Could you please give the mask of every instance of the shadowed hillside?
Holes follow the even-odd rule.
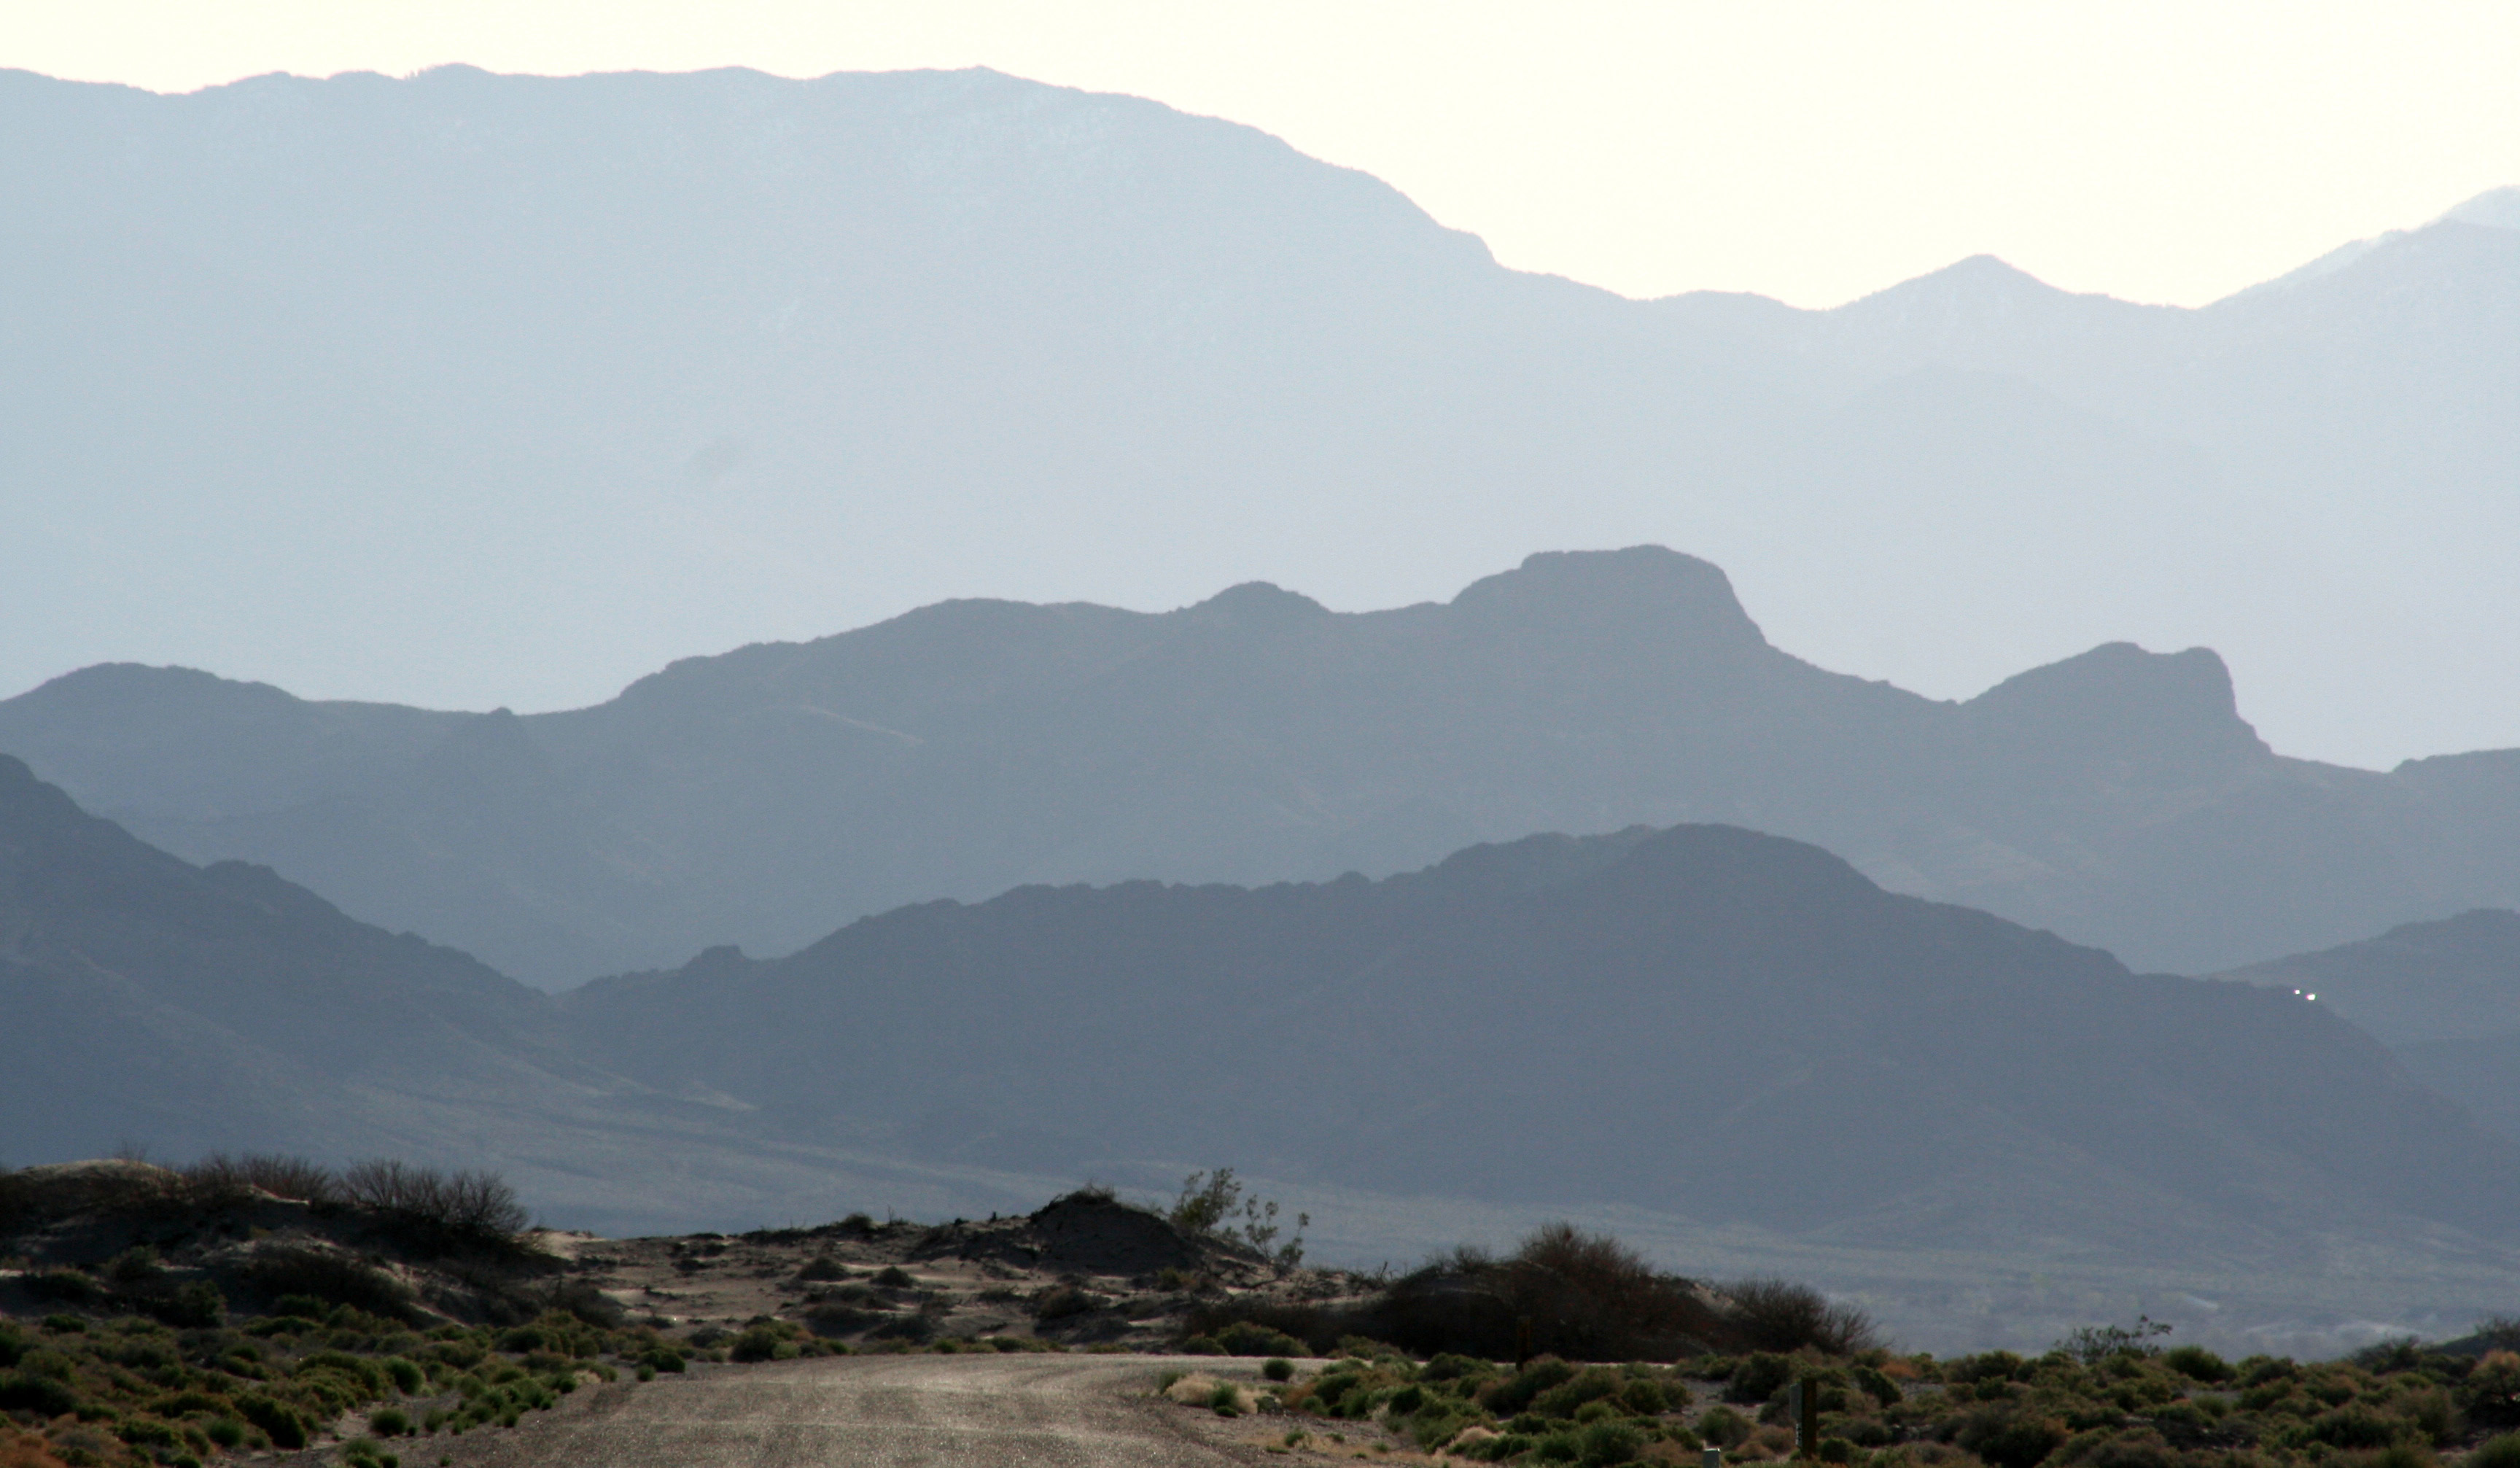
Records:
[[[1306,886],[1025,889],[975,906],[932,902],[863,921],[789,958],[759,963],[721,949],[673,974],[605,980],[565,998],[572,1028],[602,1059],[665,1088],[701,1084],[745,1099],[798,1138],[888,1124],[899,1147],[1053,1168],[1094,1157],[1239,1155],[1275,1174],[1473,1198],[1596,1198],[1826,1235],[1984,1247],[2074,1238],[2077,1250],[2212,1249],[2398,1213],[2498,1235],[2520,1198],[2516,1152],[2412,1082],[2378,1044],[2320,1006],[2243,985],[2130,975],[2107,956],[1973,912],[1889,895],[1818,849],[1732,828],[1694,826],[1474,849],[1410,877]]]
[[[1642,546],[1620,552],[1539,555],[1442,603],[1353,615],[1255,582],[1170,614],[960,600],[812,643],[770,643],[672,665],[599,707],[523,718],[319,703],[182,670],[101,665],[0,704],[0,742],[92,805],[186,856],[261,861],[368,920],[460,945],[545,986],[683,960],[716,943],[787,952],[862,914],[933,897],[979,898],[1026,882],[1266,881],[1408,871],[1474,842],[1714,819],[1822,844],[1892,889],[1977,906],[2116,951],[2139,967],[2198,971],[2331,942],[2481,902],[2520,900],[2520,849],[2500,836],[2520,799],[2498,754],[2421,761],[2386,775],[2280,758],[2237,716],[2228,673],[2209,650],[2158,656],[2120,642],[2025,673],[1957,706],[1821,669],[1769,644],[1713,565]]]

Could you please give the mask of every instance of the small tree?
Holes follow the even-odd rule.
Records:
[[[1282,1244],[1276,1243],[1283,1229],[1277,1221],[1282,1210],[1278,1201],[1243,1196],[1244,1188],[1230,1167],[1195,1172],[1186,1177],[1181,1193],[1168,1216],[1171,1222],[1190,1233],[1238,1242],[1272,1259],[1282,1269],[1298,1266],[1303,1255],[1302,1229],[1310,1226],[1309,1214],[1296,1214],[1296,1232]]]

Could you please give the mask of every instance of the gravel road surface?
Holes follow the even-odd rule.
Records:
[[[463,1468],[821,1468],[826,1465],[1020,1465],[1024,1468],[1141,1468],[1248,1463],[1262,1455],[1202,1428],[1202,1417],[1155,1399],[1152,1387],[1166,1360],[1146,1355],[922,1355],[826,1357],[700,1372],[686,1380],[584,1389],[558,1411],[529,1414],[518,1428],[397,1445],[406,1465],[430,1465],[442,1451]],[[1176,1364],[1215,1366],[1214,1360],[1192,1358]]]

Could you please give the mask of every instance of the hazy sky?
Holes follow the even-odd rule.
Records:
[[[1170,0],[894,0],[861,5],[786,0],[88,0],[73,6],[9,0],[0,66],[178,91],[269,71],[405,73],[449,61],[538,73],[747,66],[782,74],[979,65],[1042,80],[1140,95],[1263,127],[1321,158],[1365,169],[1398,186],[1443,222],[1481,234],[1503,261],[1646,297],[1698,288],[1752,290],[1807,305],[1832,304],[1980,252],[1995,252],[2055,285],[2144,300],[2200,303],[2290,268],[2347,240],[2419,222],[2485,189],[2520,179],[2520,4],[2495,3],[1931,3],[1751,4],[1298,0],[1222,4]]]

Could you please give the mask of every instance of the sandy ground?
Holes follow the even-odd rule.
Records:
[[[827,1465],[1020,1465],[1024,1468],[1141,1468],[1255,1463],[1271,1459],[1260,1442],[1283,1433],[1282,1419],[1226,1420],[1165,1403],[1153,1392],[1163,1368],[1218,1367],[1215,1358],[1030,1353],[1017,1355],[914,1354],[821,1358],[700,1371],[686,1379],[584,1389],[553,1412],[532,1414],[517,1428],[396,1444],[405,1464],[417,1468],[445,1459],[455,1468],[817,1468]]]

